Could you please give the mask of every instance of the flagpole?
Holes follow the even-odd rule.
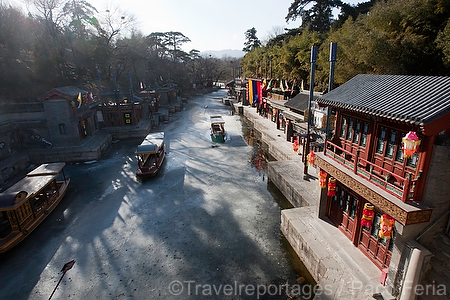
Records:
[[[132,78],[132,74],[133,73],[129,72],[129,76],[130,86],[131,100],[133,104],[134,102],[134,96],[133,89]]]
[[[307,131],[306,144],[304,156],[304,174],[303,179],[306,180],[309,178],[308,172],[307,159],[307,155],[310,151],[310,129],[312,116],[311,115],[311,103],[313,99],[314,79],[315,70],[315,66],[317,55],[317,46],[312,46],[311,49],[311,62],[310,89],[308,107],[308,122]]]
[[[102,101],[101,88],[101,75],[99,71],[98,76],[98,92],[100,100]]]

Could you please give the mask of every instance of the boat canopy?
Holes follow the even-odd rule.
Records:
[[[40,166],[27,174],[28,177],[33,176],[50,175],[54,175],[58,174],[62,170],[66,163],[62,162],[60,163],[48,163],[40,165]]]
[[[212,124],[224,124],[225,122],[222,117],[223,116],[210,116],[211,125]]]
[[[20,181],[13,185],[5,191],[0,194],[0,209],[4,209],[13,208],[19,205],[26,199],[37,194],[43,190],[48,184],[57,178],[58,174],[52,174],[50,175],[45,175],[25,177]]]
[[[157,152],[164,142],[164,132],[157,132],[155,133],[151,133],[147,135],[140,145],[138,145],[136,152],[135,150],[135,155],[150,154],[158,153]]]

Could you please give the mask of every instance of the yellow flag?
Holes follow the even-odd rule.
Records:
[[[249,80],[249,103],[252,104],[253,102],[253,92],[254,94],[253,87],[253,81],[251,80]]]
[[[79,105],[78,103],[78,107],[79,109],[82,103],[82,100],[81,93],[79,93],[78,98],[78,100],[77,98]]]

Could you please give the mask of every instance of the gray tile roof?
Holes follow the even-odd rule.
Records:
[[[62,87],[54,88],[38,98],[39,102],[50,98],[51,97],[56,95],[61,97],[67,99],[71,97],[77,97],[79,93],[84,94],[88,93],[87,91],[74,86],[64,86],[66,87]]]
[[[397,75],[373,75],[361,74],[356,76],[344,84],[317,99],[318,103],[325,105],[369,115],[422,126],[430,123],[439,118],[450,111],[450,77],[438,76],[419,76]]]
[[[309,91],[302,91],[294,97],[289,100],[285,103],[285,106],[292,109],[300,111],[303,111],[308,109],[309,101]],[[317,95],[313,95],[313,100],[317,100],[318,96]]]
[[[59,87],[54,89],[60,92],[60,93],[75,97],[76,96],[80,93],[83,94],[87,93],[87,91],[74,86],[67,86],[63,87]]]

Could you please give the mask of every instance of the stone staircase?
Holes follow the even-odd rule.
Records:
[[[285,235],[311,274],[322,288],[329,293],[321,296],[316,295],[315,299],[337,299],[341,300],[348,299],[392,299],[385,287],[380,284],[381,271],[361,252],[328,220],[315,217],[314,207],[305,207],[283,210],[282,215],[282,230]]]
[[[417,300],[450,300],[450,237],[444,233],[440,233],[435,236],[431,245],[427,247],[434,256],[430,259],[430,267],[425,273],[422,278],[421,284],[424,288],[423,292],[419,292],[423,295],[418,295]]]

